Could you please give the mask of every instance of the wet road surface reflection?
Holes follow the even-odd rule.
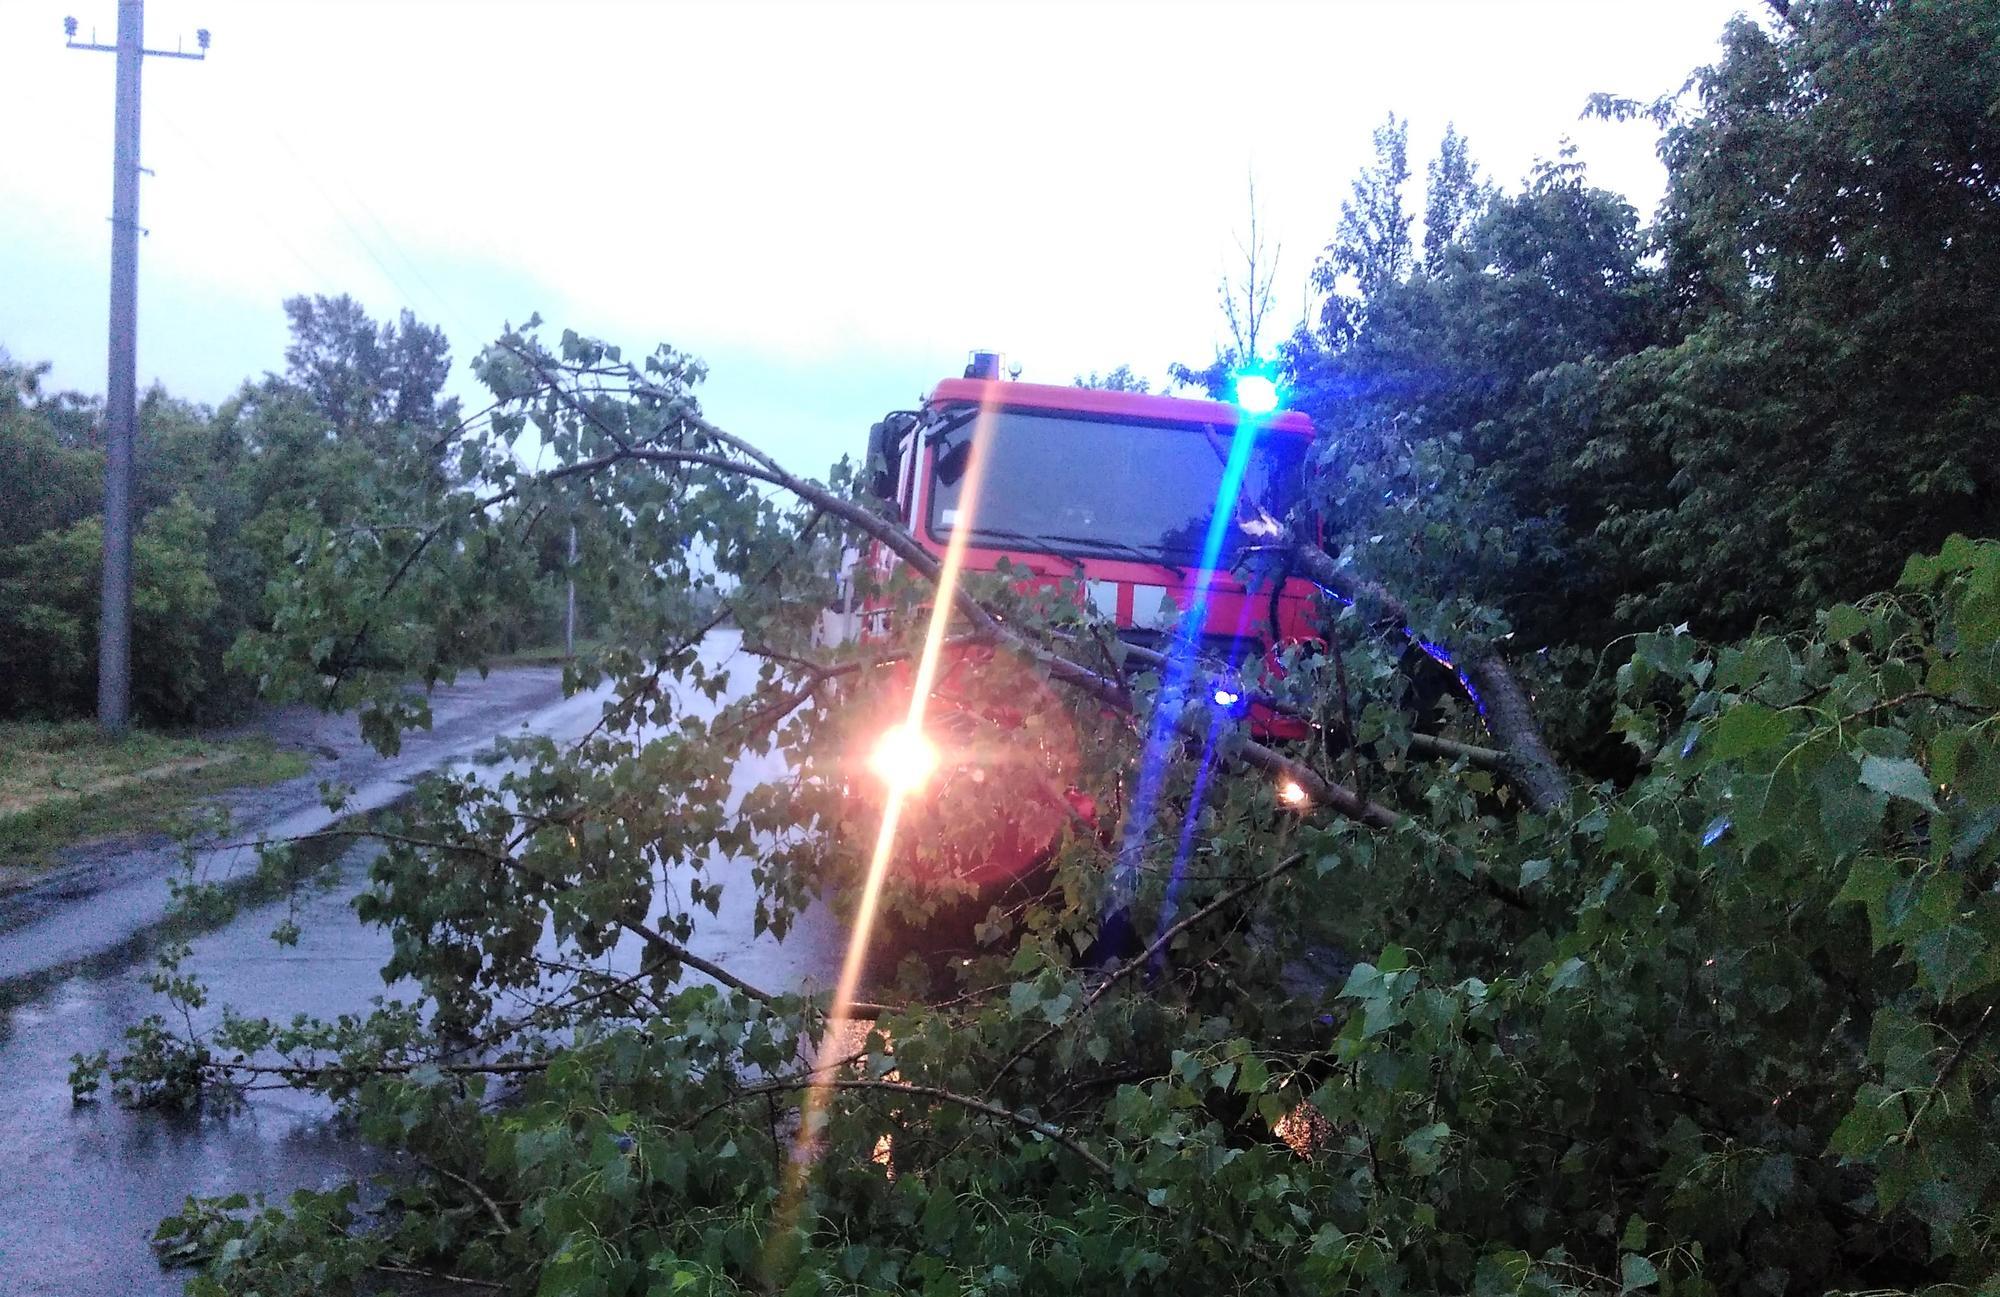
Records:
[[[127,932],[131,905],[101,922],[83,897],[0,936],[0,1215],[0,1293],[21,1297],[106,1293],[178,1294],[186,1275],[160,1269],[147,1242],[158,1220],[178,1209],[187,1195],[267,1194],[276,1202],[300,1187],[326,1188],[380,1166],[379,1158],[344,1133],[326,1102],[289,1090],[257,1091],[241,1110],[227,1115],[177,1116],[123,1110],[109,1100],[73,1107],[67,1083],[71,1054],[120,1049],[124,1030],[164,1006],[148,985],[161,935],[151,923]],[[244,911],[225,926],[194,939],[190,968],[210,984],[210,1005],[196,1025],[217,1021],[223,1005],[280,1018],[367,1011],[371,997],[412,998],[411,986],[384,986],[379,974],[391,948],[386,933],[358,924],[348,902],[363,884],[373,849],[363,845],[340,857],[340,886],[300,898],[302,940],[288,949],[268,938],[286,911],[281,901]],[[837,974],[846,931],[829,910],[809,910],[782,944],[756,936],[747,862],[711,859],[704,880],[725,882],[720,914],[701,914],[692,948],[755,984],[774,990],[825,989]],[[529,727],[559,739],[578,737],[598,720],[603,694],[568,699],[538,712]],[[736,794],[784,769],[775,755],[739,768]],[[734,637],[718,633],[703,655],[718,663],[735,651]],[[607,968],[635,968],[639,950],[625,945],[605,958]],[[685,878],[668,877],[666,887],[685,898]],[[498,779],[506,766],[478,770],[481,778]],[[50,950],[90,952],[62,962]],[[163,899],[167,884],[161,876],[147,881]]]

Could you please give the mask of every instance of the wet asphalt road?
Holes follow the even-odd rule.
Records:
[[[298,1187],[327,1188],[374,1165],[371,1154],[344,1135],[318,1099],[284,1090],[255,1093],[240,1113],[186,1117],[123,1111],[109,1101],[73,1107],[66,1082],[71,1054],[119,1048],[124,1029],[162,1006],[147,985],[175,854],[169,844],[85,853],[42,886],[0,898],[0,1202],[0,1297],[179,1293],[184,1275],[160,1270],[146,1242],[156,1223],[190,1195],[268,1192],[276,1202]],[[239,795],[235,809],[242,837],[313,832],[332,819],[317,804],[315,783],[330,774],[357,784],[359,810],[389,804],[425,771],[465,759],[500,733],[527,730],[560,738],[582,735],[601,715],[601,693],[561,699],[557,671],[498,672],[485,683],[463,683],[435,699],[437,728],[408,742],[397,759],[374,763],[355,740],[352,721],[312,736],[338,753],[303,781]],[[411,996],[411,987],[385,987],[378,972],[388,953],[387,935],[356,922],[348,901],[364,882],[372,848],[359,845],[341,858],[342,886],[305,901],[300,944],[281,948],[267,937],[283,913],[276,902],[195,939],[191,967],[211,986],[210,1022],[225,1004],[276,1017],[366,1012],[371,996]],[[702,920],[693,947],[754,983],[778,990],[832,982],[846,934],[830,912],[810,911],[782,946],[752,931],[753,903],[744,862],[711,860],[705,878],[726,882],[720,914]],[[737,792],[781,770],[774,758],[739,771]],[[737,641],[721,632],[706,647],[711,661],[730,657]],[[639,952],[627,947],[607,956],[608,966],[632,967]],[[247,851],[214,859],[217,871],[244,867]],[[482,778],[499,778],[503,767],[477,768]]]

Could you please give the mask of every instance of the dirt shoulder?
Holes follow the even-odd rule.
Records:
[[[312,763],[304,753],[279,747],[265,736],[227,738],[137,731],[109,740],[87,722],[54,723],[0,722],[0,888],[17,885],[46,871],[60,849],[75,843],[146,834],[167,833],[203,799],[232,788],[269,784],[303,775]]]
[[[404,750],[384,759],[361,739],[355,717],[294,706],[262,709],[241,723],[183,736],[138,731],[117,742],[104,740],[87,722],[59,724],[0,723],[0,894],[20,892],[83,866],[100,870],[127,855],[161,854],[185,819],[208,805],[220,806],[240,830],[317,803],[321,781],[360,784],[372,779],[403,777],[437,764],[468,745],[490,739],[561,696],[561,671],[547,666],[494,669],[485,679],[472,674],[431,691],[432,727],[405,737]]]

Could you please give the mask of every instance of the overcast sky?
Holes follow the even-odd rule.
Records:
[[[1651,127],[1578,121],[1591,91],[1653,97],[1715,57],[1720,30],[1746,0],[1420,0],[1332,3],[632,3],[292,3],[287,0],[152,0],[147,44],[171,48],[205,25],[214,35],[207,63],[146,60],[142,204],[140,374],[194,400],[220,401],[245,377],[282,366],[284,296],[350,291],[381,317],[407,306],[451,336],[461,393],[475,397],[463,364],[503,323],[532,314],[643,350],[662,340],[709,360],[708,412],[811,472],[861,445],[868,423],[960,369],[971,347],[1003,349],[1030,380],[1057,382],[1124,362],[1158,378],[1171,360],[1205,361],[1222,328],[1215,292],[1246,218],[1245,178],[1255,172],[1262,225],[1281,246],[1281,315],[1296,320],[1309,271],[1385,112],[1408,114],[1417,177],[1448,120],[1465,132],[1485,173],[1511,185],[1570,138],[1599,182],[1650,212],[1664,184]],[[53,361],[58,386],[103,391],[114,58],[63,49],[63,13],[113,42],[116,0],[0,0],[0,119],[8,123],[8,159],[0,171],[0,344],[20,359]]]

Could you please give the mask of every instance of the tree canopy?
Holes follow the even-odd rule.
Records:
[[[443,394],[450,356],[443,334],[404,311],[398,323],[377,325],[352,298],[299,297],[284,303],[293,334],[284,372],[246,383],[216,410],[182,401],[156,386],[140,402],[137,436],[136,704],[146,720],[176,724],[241,708],[255,692],[256,680],[225,665],[228,651],[245,631],[267,627],[279,609],[271,593],[307,550],[359,524],[390,502],[442,488],[458,470],[445,454],[461,416],[457,400]],[[103,467],[100,405],[92,398],[43,391],[47,366],[21,365],[0,352],[0,589],[0,658],[6,665],[0,716],[64,717],[88,713],[95,685]],[[535,552],[491,571],[493,583],[511,582],[528,597],[494,601],[477,617],[448,631],[502,651],[556,638],[564,519],[517,519]]]
[[[1326,309],[1287,351],[1297,397],[1326,430],[1330,512],[1354,511],[1351,534],[1382,533],[1383,514],[1452,517],[1457,564],[1425,547],[1419,567],[1507,614],[1510,627],[1540,646],[1601,645],[1623,633],[1681,621],[1726,638],[1769,618],[1796,625],[1823,604],[1887,585],[1909,552],[1934,549],[1951,533],[1992,534],[1996,521],[1992,336],[1985,326],[1996,284],[1993,132],[1995,13],[1990,4],[1800,3],[1774,28],[1740,17],[1725,31],[1723,57],[1677,96],[1649,105],[1600,97],[1599,114],[1659,120],[1670,188],[1660,217],[1646,229],[1622,197],[1595,188],[1570,157],[1540,164],[1516,192],[1496,192],[1477,183],[1466,139],[1449,130],[1431,167],[1420,258],[1402,189],[1409,177],[1406,127],[1394,117],[1376,132],[1377,160],[1361,174],[1318,272]]]

